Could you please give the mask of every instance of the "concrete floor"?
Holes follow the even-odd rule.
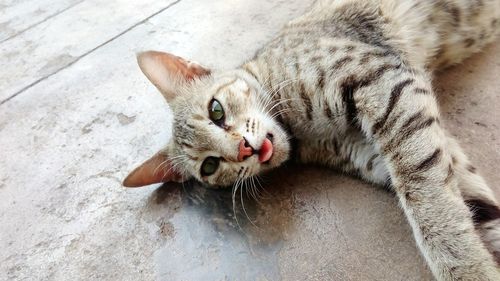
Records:
[[[106,1],[88,0],[3,0],[0,4],[0,219],[0,280],[350,280],[432,280],[431,276],[416,248],[409,228],[392,194],[351,178],[323,169],[308,167],[287,167],[267,177],[266,192],[259,203],[245,198],[246,209],[255,226],[238,210],[238,224],[233,215],[229,191],[204,190],[192,182],[186,185],[153,186],[141,189],[125,189],[119,184],[128,171],[166,143],[170,135],[171,113],[162,98],[143,76],[136,65],[134,52],[148,49],[165,50],[200,61],[210,66],[228,68],[241,63],[275,34],[285,22],[301,13],[311,1],[293,0],[221,0],[137,1],[115,0]],[[497,167],[500,157],[499,107],[500,103],[500,41],[461,65],[440,75],[436,84],[447,128],[456,136],[492,187],[500,187],[500,174]]]

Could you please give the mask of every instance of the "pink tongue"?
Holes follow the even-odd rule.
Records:
[[[263,143],[259,151],[259,162],[262,163],[266,162],[272,157],[273,153],[273,147],[272,142],[268,139],[266,138]]]

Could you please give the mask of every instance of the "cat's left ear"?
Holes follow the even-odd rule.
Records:
[[[211,71],[197,63],[189,61],[169,53],[154,51],[145,51],[137,54],[137,60],[140,68],[147,78],[155,85],[168,101],[172,100],[175,97],[177,88],[183,84],[196,78],[211,74]]]
[[[126,178],[123,182],[123,186],[128,187],[140,187],[157,183],[168,182],[183,182],[183,176],[173,165],[165,151],[160,151],[153,156],[131,172]]]

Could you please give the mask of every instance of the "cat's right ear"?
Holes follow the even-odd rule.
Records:
[[[179,171],[173,166],[172,162],[168,156],[165,151],[160,151],[153,156],[142,164],[136,168],[127,176],[123,182],[123,186],[128,187],[140,187],[157,183],[168,182],[182,182],[184,178],[180,171]]]
[[[169,53],[154,51],[145,51],[137,54],[137,60],[140,68],[145,75],[159,90],[168,101],[172,100],[176,95],[176,91],[178,87],[187,82],[196,78],[211,74],[210,70],[194,62],[189,61]]]

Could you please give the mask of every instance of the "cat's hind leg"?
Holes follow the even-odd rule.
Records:
[[[381,15],[387,23],[384,28],[391,43],[404,53],[406,60],[414,66],[427,67],[431,70],[441,69],[461,62],[468,57],[484,48],[488,44],[494,41],[500,34],[500,0],[450,0],[428,1],[412,0],[408,1],[394,0],[384,0],[380,2]]]

